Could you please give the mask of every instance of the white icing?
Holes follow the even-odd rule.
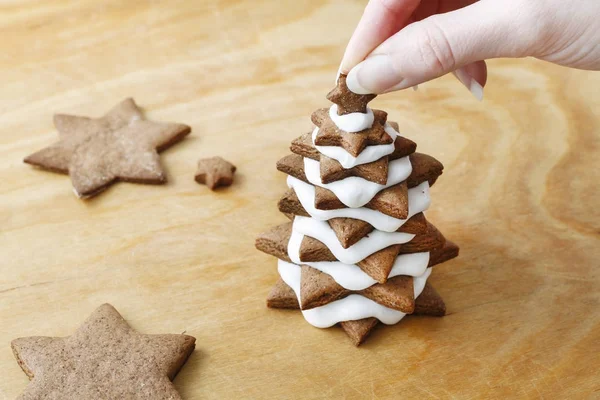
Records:
[[[359,208],[345,208],[333,210],[319,210],[314,207],[315,197],[315,187],[291,176],[287,177],[288,187],[292,187],[303,207],[309,215],[318,220],[325,221],[334,218],[352,218],[362,220],[372,225],[375,229],[387,232],[393,232],[399,229],[408,219],[400,219],[389,216],[378,211],[363,207]],[[428,210],[430,203],[429,186],[428,182],[424,182],[417,186],[408,190],[408,198],[409,208],[408,218],[416,214]]]
[[[356,112],[343,115],[338,115],[338,108],[336,104],[333,104],[329,110],[329,114],[330,118],[339,129],[346,132],[353,133],[359,132],[371,128],[374,121],[374,115],[372,109],[368,108],[366,113],[362,113]]]
[[[388,278],[401,275],[406,275],[416,277],[420,276],[424,274],[428,266],[430,258],[430,252],[421,252],[419,253],[402,254],[398,256],[390,273]]]
[[[378,282],[372,278],[363,271],[356,264],[346,264],[339,262],[299,262],[299,243],[297,237],[296,242],[289,245],[289,252],[296,256],[291,258],[295,263],[309,266],[329,275],[341,286],[349,290],[362,290],[371,286]],[[414,277],[422,275],[425,271],[429,262],[429,252],[403,254],[397,257],[393,267],[388,276],[390,278],[400,275],[414,276]],[[301,241],[304,235],[297,234]]]
[[[301,244],[304,238],[304,235],[300,233],[292,231],[289,242],[287,247],[288,255],[292,262],[299,264],[305,264],[300,259],[300,252]]]
[[[343,321],[355,320],[373,317],[386,324],[390,325],[399,322],[406,314],[399,311],[388,308],[360,295],[353,294],[345,298],[330,303],[325,305],[308,310],[302,310],[303,315],[308,322],[315,327],[326,328]],[[297,265],[281,261],[278,262],[278,270],[281,277],[286,284],[292,288],[300,302],[300,298],[301,268]],[[431,268],[427,268],[422,275],[414,278],[413,282],[415,299],[422,293],[427,279],[431,272]]]
[[[377,193],[384,189],[402,182],[408,178],[412,171],[412,166],[408,156],[389,162],[387,184],[383,185],[358,177],[350,177],[337,181],[326,184],[322,183],[320,175],[320,162],[304,157],[304,170],[307,180],[314,185],[322,187],[331,190],[342,203],[348,207],[355,208],[361,207],[368,203]]]
[[[393,140],[391,144],[377,145],[368,146],[356,157],[353,156],[340,146],[317,146],[315,142],[318,131],[318,128],[315,128],[312,135],[313,144],[318,151],[323,154],[338,161],[344,168],[348,169],[358,165],[364,164],[376,161],[385,156],[394,152],[395,148],[394,142],[399,134],[393,127],[386,123],[384,127],[385,131],[390,135]]]
[[[376,230],[363,238],[353,245],[346,249],[343,248],[332,229],[327,222],[321,221],[309,217],[296,216],[293,223],[292,230],[292,236],[295,234],[300,234],[308,236],[318,240],[324,244],[339,261],[348,264],[354,264],[376,252],[392,245],[406,243],[413,239],[416,235],[412,234],[399,232],[385,232]],[[288,243],[288,253],[291,259],[292,254],[289,254],[290,247]]]

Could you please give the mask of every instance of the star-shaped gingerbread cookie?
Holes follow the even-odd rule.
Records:
[[[352,92],[346,85],[346,75],[341,74],[338,79],[336,87],[329,92],[326,98],[337,105],[338,115],[343,115],[356,112],[362,113],[366,113],[367,109],[367,104],[375,98],[376,94],[371,94],[363,95]]]
[[[233,182],[233,176],[237,168],[231,163],[220,157],[219,156],[198,160],[198,167],[195,179],[198,183],[205,184],[212,190],[213,190],[221,186],[230,186]]]
[[[28,337],[14,340],[11,345],[20,366],[31,380],[26,390],[18,399],[169,399],[181,399],[171,382],[182,367],[195,347],[195,338],[181,334],[146,335],[138,333],[132,329],[117,311],[110,304],[104,304],[98,308],[72,336],[64,338],[50,337]]]
[[[320,153],[314,146],[312,142],[312,131],[295,139],[290,146],[291,152],[320,162],[320,171],[321,181],[326,184],[353,176],[360,177],[367,180],[384,185],[387,183],[388,171],[388,163],[393,160],[407,156],[415,152],[416,148],[416,143],[404,137],[398,136],[393,143],[395,148],[392,154],[383,157],[373,162],[358,165],[354,167],[346,169],[336,160],[328,157]],[[398,123],[387,121],[394,130],[398,131]]]
[[[328,109],[320,109],[311,114],[311,120],[319,129],[315,139],[315,144],[321,146],[336,146],[341,147],[356,158],[368,145],[376,145],[389,144],[393,142],[392,137],[385,131],[384,126],[387,120],[387,113],[379,110],[374,110],[374,121],[371,127],[359,132],[346,132],[338,128],[336,124],[331,120]]]
[[[156,122],[144,119],[143,114],[132,99],[126,99],[100,118],[91,118],[59,114],[54,116],[54,124],[59,134],[58,142],[25,158],[24,162],[44,169],[69,175],[76,193],[80,197],[84,198],[96,195],[118,180],[138,183],[157,184],[166,182],[166,177],[161,166],[158,153],[174,144],[191,132],[191,128],[185,124]]]
[[[454,243],[448,240],[432,225],[428,223],[428,232],[417,236],[410,242],[400,245],[393,245],[376,252],[356,264],[364,272],[380,283],[385,283],[398,255],[403,254],[430,251],[429,267],[442,263],[458,256],[459,249]],[[273,228],[263,233],[256,239],[255,246],[258,250],[287,262],[291,262],[288,253],[288,245],[292,232],[292,223],[288,222]],[[305,236],[301,242],[299,255],[302,262],[338,261],[326,245],[316,239]]]
[[[306,310],[325,305],[353,294],[361,295],[369,299],[386,307],[406,313],[412,313],[414,310],[414,297],[413,278],[409,276],[396,276],[383,283],[376,284],[360,291],[354,291],[346,289],[341,286],[329,275],[311,267],[304,265],[301,268],[301,279],[300,294],[301,302],[300,306],[302,310]]]
[[[446,312],[446,307],[444,301],[430,283],[426,282],[424,289],[420,295],[414,301],[414,310],[413,315],[424,315],[442,317]],[[271,308],[288,309],[300,309],[299,302],[293,290],[280,278],[270,291],[267,300],[267,307]],[[358,320],[340,322],[340,326],[349,337],[355,346],[361,345],[368,336],[380,322],[375,318],[366,318]]]

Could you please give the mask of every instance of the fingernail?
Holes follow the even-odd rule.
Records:
[[[349,73],[346,82],[349,89],[353,92],[359,94],[377,94],[385,92],[388,89],[402,84],[402,78],[398,74],[393,65],[391,58],[387,55],[377,55],[368,58],[353,68]]]
[[[462,68],[460,68],[453,72],[453,73],[456,78],[469,90],[478,101],[482,101],[484,93],[483,92],[483,87]]]

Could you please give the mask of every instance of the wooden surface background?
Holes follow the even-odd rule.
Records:
[[[254,237],[261,231],[285,220],[275,207],[286,186],[284,176],[275,170],[275,160],[288,153],[288,143],[310,127],[310,112],[329,103],[323,98],[333,84],[343,49],[362,11],[365,1],[134,1],[0,0],[0,399],[15,398],[29,381],[13,359],[9,344],[12,338],[31,335],[68,336],[101,302],[112,302],[138,331],[147,333],[186,332],[197,337],[197,349],[174,383],[186,399],[260,398],[282,399],[353,398],[516,398],[575,399],[600,398],[600,205],[600,73],[569,70],[532,60],[492,61],[485,102],[479,103],[450,76],[412,90],[380,97],[373,103],[399,121],[402,132],[444,163],[447,170],[433,190],[433,206],[428,215],[448,237],[462,245],[461,257],[436,269],[432,281],[448,303],[449,315],[443,319],[412,317],[395,326],[378,329],[364,347],[354,348],[340,329],[319,330],[308,325],[298,313],[268,310],[263,301],[277,275],[275,260],[254,250]],[[118,184],[95,200],[84,202],[74,197],[67,177],[39,171],[21,163],[24,156],[57,140],[51,121],[53,112],[98,116],[127,96],[133,96],[152,119],[190,123],[193,135],[164,153],[162,159],[170,181],[165,187]],[[193,181],[196,159],[220,154],[239,166],[234,186],[214,193]]]

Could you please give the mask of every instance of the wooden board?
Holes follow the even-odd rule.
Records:
[[[276,210],[276,201],[286,188],[284,176],[275,170],[275,161],[287,153],[289,141],[310,128],[310,112],[328,104],[324,97],[331,87],[345,45],[365,2],[331,1],[130,1],[4,0],[0,2],[0,255],[0,399],[14,399],[28,382],[14,360],[9,345],[11,338],[33,335],[69,335],[101,302],[113,303],[137,330],[148,333],[186,332],[198,338],[198,348],[175,382],[185,399],[262,398],[600,398],[600,312],[600,165],[600,73],[569,70],[531,60],[492,61],[485,102],[479,104],[450,76],[422,86],[419,92],[408,91],[380,97],[373,103],[399,122],[402,132],[444,163],[447,170],[433,190],[433,206],[428,215],[448,237],[462,245],[462,257],[436,269],[432,281],[448,303],[449,315],[443,319],[412,317],[395,326],[378,329],[364,347],[354,348],[340,329],[319,330],[308,325],[298,313],[267,310],[264,299],[277,276],[275,260],[254,250],[254,236],[285,219]],[[67,177],[39,171],[21,163],[23,157],[57,139],[51,122],[54,111],[97,116],[128,95],[135,97],[153,119],[189,123],[194,134],[162,155],[170,182],[164,187],[118,184],[92,202],[75,199]],[[193,181],[196,159],[219,154],[236,163],[239,172],[234,187],[213,193]]]

